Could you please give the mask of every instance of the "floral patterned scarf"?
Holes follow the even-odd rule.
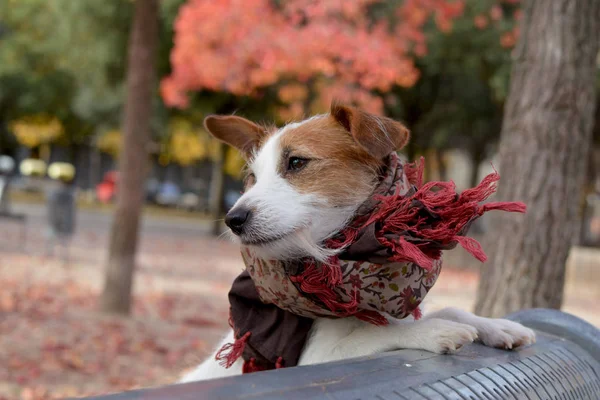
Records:
[[[310,259],[288,261],[264,260],[257,256],[250,247],[242,247],[242,256],[247,268],[234,282],[230,294],[230,324],[234,329],[236,341],[223,347],[217,354],[217,359],[228,368],[242,355],[244,360],[244,373],[296,365],[314,318],[320,317],[333,318],[354,317],[378,325],[388,324],[387,315],[400,319],[412,315],[420,319],[419,305],[434,284],[441,270],[441,252],[459,245],[483,262],[486,257],[478,242],[465,236],[471,223],[488,210],[525,212],[525,205],[521,203],[481,203],[494,192],[499,176],[496,172],[489,175],[475,188],[457,194],[453,182],[440,182],[422,183],[424,159],[418,164],[402,164],[394,152],[388,157],[382,177],[372,196],[359,208],[351,222],[341,231],[325,243],[328,248],[341,250],[338,255],[323,263]]]

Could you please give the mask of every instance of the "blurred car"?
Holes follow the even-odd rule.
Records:
[[[118,175],[116,171],[110,171],[105,174],[101,183],[96,186],[96,198],[101,202],[105,204],[110,203],[114,199],[116,195],[118,179]]]
[[[156,195],[156,203],[159,205],[169,207],[174,207],[178,205],[182,194],[180,187],[171,181],[167,181],[160,185],[158,192]]]
[[[206,202],[198,195],[191,192],[187,192],[182,195],[178,204],[178,208],[191,212],[204,211],[206,208]]]

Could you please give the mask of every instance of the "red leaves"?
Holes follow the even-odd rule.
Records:
[[[81,220],[80,232],[74,239],[71,249],[72,263],[65,268],[60,260],[41,256],[44,249],[43,218],[32,218],[28,236],[28,254],[3,250],[0,257],[0,400],[69,398],[102,394],[140,387],[146,387],[174,383],[184,370],[198,364],[216,344],[227,325],[227,294],[231,281],[239,272],[240,264],[237,246],[227,242],[217,242],[200,235],[179,234],[180,221],[162,223],[144,233],[140,248],[133,311],[128,319],[98,313],[98,294],[102,287],[104,259],[109,232],[84,213]],[[9,245],[8,249],[16,248],[19,227],[8,226],[0,234]]]
[[[29,387],[25,388],[21,391],[20,396],[21,400],[31,400],[42,399],[47,398],[48,394],[46,389],[40,388],[32,388]]]
[[[172,73],[161,82],[161,94],[166,104],[176,107],[188,106],[187,92],[205,90],[228,92],[238,96],[258,95],[263,88],[286,82],[305,84],[309,79],[318,96],[311,106],[316,109],[326,109],[334,96],[345,102],[352,102],[372,112],[381,113],[383,108],[382,99],[374,91],[387,92],[394,85],[410,87],[420,78],[412,58],[427,55],[426,37],[423,31],[427,22],[432,19],[440,31],[447,33],[452,31],[454,20],[464,14],[465,0],[404,0],[396,10],[397,21],[391,27],[387,17],[373,23],[369,18],[369,8],[383,0],[292,0],[281,2],[276,7],[271,0],[190,0],[181,8],[175,24],[174,47],[171,54]],[[280,110],[282,120],[295,117],[305,112],[304,95],[290,95],[289,91],[279,90],[278,99],[287,106]],[[475,24],[480,30],[486,26],[488,17],[495,22],[503,18],[501,7],[496,3],[486,16],[477,17]],[[506,36],[502,43],[505,47],[512,44]],[[511,5],[519,0],[497,0]]]
[[[1,294],[0,292],[0,312],[10,312],[14,311],[17,307],[17,303],[16,298],[13,293],[6,292],[2,292]]]
[[[366,9],[379,0],[341,1],[294,0],[281,3],[281,7],[276,9],[270,0],[226,0],[208,2],[201,0],[190,0],[181,9],[175,25],[175,46],[171,55],[173,73],[162,82],[161,93],[166,103],[172,106],[185,107],[187,103],[186,92],[203,89],[228,92],[238,95],[252,95],[260,88],[272,85],[283,79],[293,79],[302,83],[309,78],[318,78],[320,98],[316,103],[328,103],[331,97],[338,97],[345,101],[352,101],[372,111],[381,112],[383,105],[380,98],[371,94],[372,90],[388,91],[392,85],[413,86],[419,74],[407,52],[414,44],[420,45],[420,53],[424,54],[424,36],[421,32],[422,26],[433,12],[441,25],[447,25],[451,19],[462,13],[463,0],[408,0],[398,9],[401,20],[392,31],[384,19],[372,25]],[[279,99],[293,107],[298,104],[281,92]]]
[[[184,367],[194,364],[210,350],[203,340],[214,339],[225,328],[226,316],[220,319],[211,307],[205,307],[197,296],[185,295],[146,294],[135,299],[135,312],[131,319],[96,314],[96,301],[98,293],[72,281],[50,284],[17,282],[0,278],[0,313],[4,313],[0,325],[0,366],[0,382],[10,382],[17,386],[9,393],[0,386],[0,399],[51,399],[104,393],[173,382]],[[215,328],[213,334],[207,334],[206,327]]]
[[[71,352],[64,352],[59,359],[62,366],[68,369],[79,371],[86,372],[86,365],[82,358],[79,354]]]

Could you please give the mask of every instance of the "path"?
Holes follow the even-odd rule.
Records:
[[[227,291],[231,281],[243,267],[236,245],[207,236],[210,223],[202,219],[148,216],[144,219],[135,289],[135,304],[132,319],[101,315],[96,312],[96,300],[103,283],[103,266],[110,225],[110,215],[102,211],[81,211],[78,218],[78,234],[72,246],[72,264],[64,267],[57,259],[43,257],[45,209],[37,205],[21,205],[15,208],[29,215],[28,239],[25,253],[18,244],[18,225],[0,222],[0,399],[31,399],[54,398],[106,392],[171,383],[184,370],[198,363],[210,351],[226,327],[227,315]],[[451,305],[471,309],[478,279],[476,269],[458,270],[449,265],[461,259],[453,256],[428,298],[433,309]],[[600,316],[594,311],[600,301],[599,281],[588,282],[572,279],[567,284],[565,309],[588,319],[600,327]]]

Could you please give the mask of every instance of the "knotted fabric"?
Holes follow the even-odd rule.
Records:
[[[480,204],[494,193],[499,176],[497,172],[490,174],[475,188],[466,190],[459,195],[453,182],[422,182],[424,161],[422,157],[419,163],[403,164],[394,152],[388,158],[379,183],[370,198],[360,206],[352,220],[347,226],[324,243],[327,248],[340,250],[338,255],[323,263],[309,258],[287,261],[261,259],[250,247],[242,247],[242,256],[247,269],[236,278],[229,294],[230,306],[230,324],[234,330],[236,341],[223,347],[216,355],[225,367],[230,367],[241,355],[244,360],[243,372],[249,372],[297,365],[300,355],[313,321],[316,317],[335,318],[354,317],[378,325],[388,324],[387,315],[400,319],[413,315],[416,319],[420,318],[419,305],[436,281],[441,269],[441,252],[460,245],[481,262],[487,259],[478,241],[465,236],[470,225],[486,211],[499,210],[514,212],[526,212],[525,204],[516,202],[496,202]]]

